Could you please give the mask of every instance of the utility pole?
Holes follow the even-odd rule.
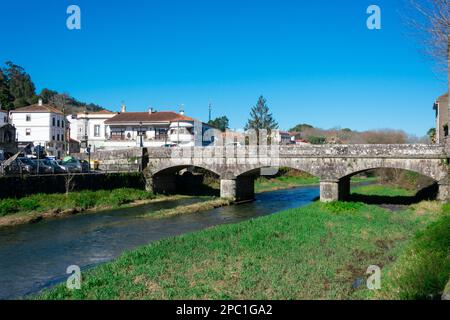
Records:
[[[212,105],[210,100],[209,104],[209,108],[208,106],[209,112],[208,122],[210,122],[212,120],[211,117]]]
[[[62,108],[63,118],[63,151],[67,154],[68,154],[67,141],[67,123],[65,110],[66,98],[66,94],[63,94]]]

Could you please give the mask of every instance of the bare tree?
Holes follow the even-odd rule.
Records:
[[[448,72],[449,54],[449,48],[450,44],[449,40],[450,20],[450,0],[407,0],[406,13],[404,16],[407,23],[412,29],[415,35],[423,45],[425,53],[429,55],[436,62],[440,72],[444,71]]]
[[[68,171],[66,175],[64,176],[65,182],[65,191],[66,197],[69,193],[69,192],[73,190],[74,186],[73,180],[74,178],[74,174],[73,174]]]

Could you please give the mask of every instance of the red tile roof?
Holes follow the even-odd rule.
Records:
[[[194,121],[194,119],[171,111],[160,111],[156,112],[151,112],[153,113],[145,112],[130,112],[120,113],[113,117],[105,121],[106,124],[115,124],[135,122],[161,122],[186,121]]]
[[[41,105],[37,104],[11,110],[11,112],[16,113],[43,113],[41,112],[47,113],[47,112],[51,113],[62,114],[60,110],[53,106],[48,104],[43,104]]]
[[[113,112],[105,109],[104,110],[96,111],[88,111],[87,114],[113,114],[117,112]],[[86,113],[84,112],[78,112],[78,114],[82,115]]]

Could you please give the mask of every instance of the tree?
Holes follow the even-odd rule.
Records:
[[[43,88],[39,96],[45,104],[50,103],[53,97],[59,93],[55,91],[45,88]]]
[[[223,117],[218,117],[213,120],[209,120],[208,123],[210,125],[218,129],[223,132],[225,132],[229,127],[229,119],[225,116],[221,116]]]
[[[427,135],[428,137],[431,142],[431,143],[435,143],[436,141],[436,130],[435,128],[431,128],[427,131]]]
[[[275,120],[272,115],[269,111],[269,107],[267,106],[266,99],[261,95],[258,100],[257,104],[252,108],[250,114],[250,118],[245,126],[245,130],[252,129],[256,131],[257,137],[257,142],[259,145],[259,134],[260,130],[267,130],[268,135],[270,135],[271,131],[278,128],[278,124]]]
[[[14,98],[11,94],[9,90],[7,78],[3,71],[3,70],[0,69],[0,105],[3,110],[9,110],[13,108],[14,107],[13,102],[14,102]]]
[[[31,104],[32,100],[35,96],[35,86],[31,79],[30,75],[25,72],[23,68],[15,64],[10,61],[6,61],[6,67],[3,71],[6,75],[9,89],[10,93],[14,98],[14,105],[16,108],[24,105]]]
[[[301,132],[305,129],[311,129],[315,128],[311,125],[303,123],[304,124],[299,124],[289,130],[291,132]]]
[[[448,54],[450,44],[449,40],[450,22],[450,0],[409,0],[410,4],[406,14],[406,21],[425,48],[425,52],[433,58],[441,69],[447,70],[449,57]]]

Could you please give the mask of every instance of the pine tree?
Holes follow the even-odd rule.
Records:
[[[258,144],[259,144],[259,131],[263,129],[267,130],[267,134],[270,135],[271,131],[278,128],[278,124],[275,120],[272,115],[269,111],[269,107],[267,106],[266,99],[261,95],[258,100],[256,106],[252,107],[250,114],[250,118],[245,126],[245,130],[252,129],[256,131]]]

